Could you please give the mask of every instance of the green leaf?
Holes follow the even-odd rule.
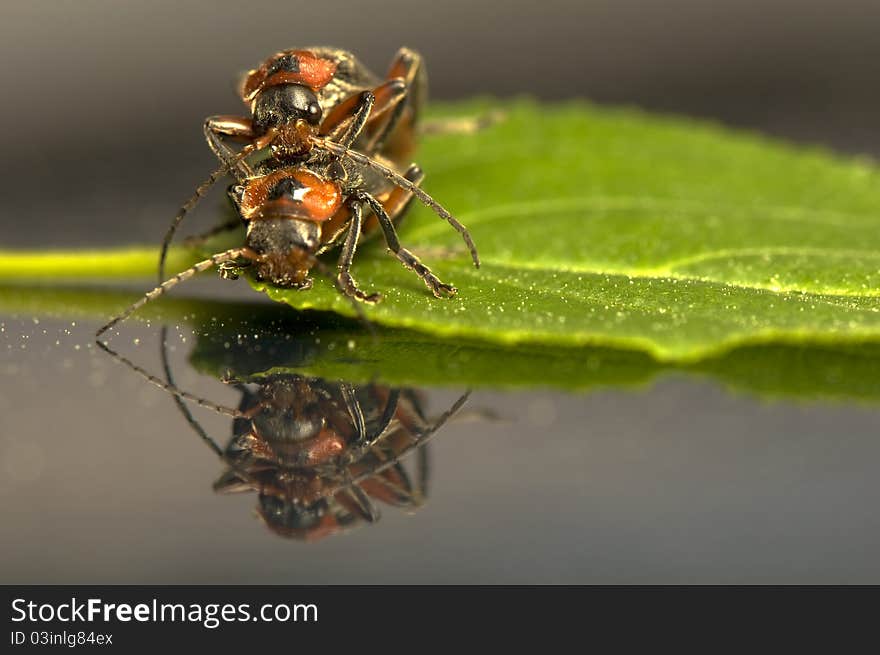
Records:
[[[428,210],[417,206],[401,231],[401,240],[461,291],[453,300],[436,300],[380,246],[360,251],[353,270],[365,291],[383,290],[386,301],[367,312],[373,321],[427,331],[447,337],[476,337],[499,342],[639,348],[661,361],[693,361],[740,344],[865,341],[880,335],[880,172],[865,162],[836,158],[819,150],[795,149],[757,136],[692,121],[652,117],[637,111],[600,109],[580,102],[550,108],[522,100],[509,105],[507,119],[477,135],[427,138],[418,157],[427,173],[426,188],[467,223],[479,248],[484,267],[474,271],[455,233]],[[351,313],[347,304],[326,283],[307,293],[254,286],[293,306]],[[449,107],[443,114],[477,114],[491,109],[486,103]]]
[[[640,349],[660,362],[692,363],[742,345],[819,343],[829,347],[878,340],[880,330],[880,171],[868,162],[838,158],[817,149],[793,148],[755,135],[688,120],[650,116],[637,111],[600,109],[581,102],[547,107],[524,100],[504,104],[506,119],[476,135],[426,137],[417,158],[427,173],[426,188],[470,227],[481,254],[484,267],[474,271],[455,232],[423,206],[415,206],[401,229],[400,238],[445,280],[460,288],[456,299],[437,300],[376,241],[360,248],[352,271],[365,291],[383,291],[386,301],[365,311],[378,324],[414,329],[447,339],[483,340],[499,344]],[[0,279],[153,275],[152,251],[106,252],[107,268],[102,268],[102,253],[60,258],[54,253],[0,253]],[[352,314],[352,308],[326,280],[320,279],[307,293],[253,285],[273,298],[298,307]],[[475,115],[499,108],[497,102],[482,101],[436,108],[436,115]],[[182,268],[197,256],[178,249],[176,263]]]

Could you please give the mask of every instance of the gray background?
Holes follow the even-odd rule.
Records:
[[[218,497],[209,490],[220,464],[196,441],[166,396],[89,348],[94,323],[0,318],[3,384],[0,396],[0,524],[4,542],[0,581],[29,582],[880,582],[877,463],[880,459],[880,418],[873,408],[773,403],[727,393],[711,382],[674,378],[642,391],[609,390],[582,396],[549,393],[478,392],[471,404],[496,409],[506,422],[450,425],[433,445],[435,473],[431,503],[412,517],[388,508],[381,524],[315,545],[293,544],[270,535],[253,517],[254,497]],[[158,241],[171,214],[213,164],[199,127],[205,115],[240,110],[231,88],[236,75],[277,49],[322,42],[350,48],[380,71],[400,44],[424,52],[435,98],[526,93],[549,99],[579,97],[698,116],[858,154],[879,153],[880,4],[868,0],[604,2],[390,2],[104,3],[82,1],[3,3],[0,24],[4,198],[1,211],[3,246],[71,246]],[[115,343],[149,367],[156,367],[155,331],[132,325]],[[188,348],[177,339],[175,359],[182,385],[229,403],[235,395],[185,367]],[[228,422],[208,415],[205,421],[221,441],[229,432]],[[441,410],[454,392],[432,392],[431,406]]]
[[[703,117],[856,153],[878,153],[880,145],[876,116],[880,115],[880,4],[872,0],[583,0],[506,0],[396,0],[368,3],[333,0],[220,2],[3,1],[0,25],[0,86],[4,91],[0,120],[3,131],[3,243],[25,246],[155,242],[179,205],[214,163],[201,137],[201,122],[208,114],[241,112],[232,88],[237,75],[280,48],[329,43],[352,50],[380,72],[400,45],[410,45],[425,54],[434,98],[451,99],[478,94],[528,94],[550,99],[581,97]]]

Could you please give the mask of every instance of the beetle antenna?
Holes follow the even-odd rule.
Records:
[[[314,146],[341,157],[346,157],[355,162],[371,168],[381,174],[396,185],[410,192],[439,216],[448,222],[462,237],[470,253],[475,267],[479,268],[480,264],[478,252],[470,234],[465,226],[458,221],[453,215],[431,196],[417,185],[389,167],[364,154],[338,143],[319,136],[309,135],[309,140]]]
[[[231,249],[214,255],[204,260],[168,279],[147,293],[121,313],[112,319],[98,330],[95,336],[99,343],[101,335],[114,326],[128,317],[149,302],[160,297],[176,285],[211,267],[241,258],[252,260],[257,256],[251,249],[245,247]]]
[[[169,226],[163,239],[160,251],[158,270],[158,277],[159,283],[165,279],[165,265],[169,248],[175,234],[184,217],[191,211],[218,180],[258,148],[256,144],[248,144],[235,156],[223,162],[223,164],[198,186],[193,194],[181,207]]]
[[[222,458],[224,457],[224,451],[193,416],[189,409],[178,394],[171,392],[172,397],[179,410],[187,422],[193,430],[208,447],[217,455]],[[168,330],[167,326],[163,325],[160,334],[160,357],[167,384],[176,390],[177,388],[172,375],[170,360],[168,356],[167,335]]]
[[[130,360],[115,351],[107,344],[100,340],[96,340],[98,347],[139,374],[149,382],[178,398],[186,399],[200,406],[233,418],[244,418],[243,413],[239,410],[217,404],[180,389],[174,385],[166,382],[150,373]]]
[[[179,409],[189,424],[201,439],[220,459],[227,466],[244,480],[250,483],[254,477],[244,468],[229,458],[225,452],[192,415],[189,409],[182,400],[183,395],[177,393],[178,389],[173,380],[167,349],[167,326],[163,326],[160,335],[160,356],[168,385],[175,390],[170,392]],[[238,413],[234,418],[246,417],[246,414],[240,410],[232,410]]]
[[[452,417],[456,414],[467,401],[471,394],[471,389],[467,389],[447,410],[438,417],[426,428],[413,430],[418,434],[418,444],[421,445],[425,443],[428,438],[432,436]]]

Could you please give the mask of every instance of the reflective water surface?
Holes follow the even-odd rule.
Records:
[[[48,319],[24,291],[0,310],[0,581],[9,583],[756,582],[879,582],[880,413],[870,375],[879,357],[771,352],[773,366],[758,371],[750,354],[688,372],[651,367],[644,357],[620,355],[609,373],[571,393],[530,383],[552,379],[557,389],[583,370],[564,357],[499,357],[512,371],[505,389],[479,384],[459,411],[434,432],[426,451],[415,447],[432,420],[454,406],[468,384],[467,360],[433,350],[394,369],[394,384],[341,356],[319,371],[289,346],[225,358],[227,339],[195,341],[187,323],[169,324],[169,367],[178,386],[228,408],[283,405],[283,394],[261,396],[257,375],[271,370],[280,352],[286,383],[325,398],[337,422],[297,408],[288,424],[326,432],[322,452],[349,451],[379,426],[395,389],[411,426],[396,418],[371,456],[392,462],[367,489],[344,476],[360,459],[306,472],[296,460],[304,440],[272,445],[277,433],[198,406],[188,405],[205,439],[166,393],[91,345],[94,330],[113,313],[102,304],[65,318]],[[390,2],[365,20],[351,20],[351,3],[249,2],[248,11],[226,2],[173,4],[173,15],[145,2],[110,11],[105,3],[5,3],[0,78],[20,102],[3,103],[5,138],[3,246],[40,249],[157,244],[180,203],[216,164],[199,128],[207,115],[241,112],[233,91],[236,74],[278,49],[318,42],[348,47],[379,71],[399,45],[416,46],[426,57],[434,100],[527,94],[543,100],[576,97],[704,118],[859,155],[880,155],[880,88],[869,62],[878,60],[878,2],[854,0],[834,4],[801,0],[702,2],[448,2],[439,16],[434,2]],[[158,326],[131,321],[111,340],[114,348],[163,379]],[[342,394],[343,384],[355,391],[365,421],[360,436]],[[322,483],[310,495],[285,486],[302,478]],[[298,538],[321,524],[334,528],[322,540]],[[199,218],[206,228],[219,202],[209,197]],[[818,400],[828,381],[846,390]],[[504,14],[506,29],[486,30]],[[329,342],[345,353],[348,338]],[[608,358],[587,359],[601,368]]]
[[[4,534],[3,582],[225,583],[610,582],[878,582],[880,414],[870,403],[841,400],[831,403],[763,399],[725,389],[710,379],[668,374],[638,387],[605,386],[588,392],[477,389],[466,399],[462,389],[389,385],[379,379],[337,380],[296,372],[290,363],[309,359],[282,346],[254,353],[253,343],[284,343],[262,335],[218,362],[193,356],[199,341],[185,325],[169,327],[167,364],[175,385],[230,410],[225,414],[187,402],[191,423],[169,394],[90,344],[97,320],[2,319],[3,382],[0,410],[0,510]],[[110,343],[151,373],[165,380],[159,326],[131,322]],[[242,359],[269,375],[234,369]],[[272,371],[273,356],[284,362]]]

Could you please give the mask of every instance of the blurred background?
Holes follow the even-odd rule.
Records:
[[[222,467],[190,432],[168,397],[89,347],[96,324],[0,317],[4,380],[0,389],[0,517],[5,528],[0,577],[5,582],[241,582],[880,582],[877,462],[880,458],[880,422],[871,407],[765,403],[696,378],[666,379],[648,391],[611,390],[581,395],[477,392],[471,404],[496,410],[507,423],[451,425],[435,443],[433,493],[428,506],[413,517],[389,509],[380,524],[314,547],[275,538],[253,519],[254,496],[218,497],[210,487]],[[178,206],[215,165],[200,130],[206,115],[243,111],[232,89],[238,74],[279,49],[316,44],[344,46],[381,73],[398,47],[406,44],[424,53],[434,99],[452,100],[482,93],[506,97],[523,94],[549,100],[580,98],[693,116],[857,155],[880,155],[880,4],[875,0],[443,0],[393,0],[369,4],[334,0],[97,2],[93,0],[4,0],[0,6],[0,124],[3,128],[3,247],[75,247],[158,242]],[[174,362],[180,384],[220,402],[236,402],[235,393],[187,368],[188,335],[174,333]],[[115,342],[154,369],[156,328],[132,323]],[[208,415],[206,423],[222,441],[229,433],[229,421]],[[456,396],[450,391],[432,392],[430,406],[440,411]],[[204,206],[190,230],[216,216]]]
[[[545,99],[580,98],[702,117],[799,141],[823,144],[848,153],[880,154],[880,38],[880,3],[872,0],[546,0],[539,2],[516,0],[387,0],[375,3],[328,0],[219,2],[156,1],[147,3],[82,0],[4,0],[0,25],[0,84],[5,91],[0,120],[3,130],[3,244],[20,246],[155,242],[178,206],[214,163],[200,132],[205,116],[242,111],[232,87],[238,75],[278,49],[328,43],[350,49],[380,73],[401,44],[424,53],[434,99],[449,100],[483,93],[505,97],[523,93]]]

